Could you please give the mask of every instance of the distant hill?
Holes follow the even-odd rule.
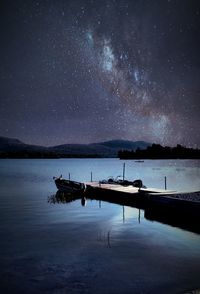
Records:
[[[140,141],[136,142],[121,140],[112,140],[114,141],[109,141],[96,143],[88,144],[68,144],[51,147],[48,149],[59,153],[71,155],[78,155],[76,154],[98,157],[117,157],[118,151],[123,149],[130,150],[135,150],[138,148],[142,149],[146,148],[152,145],[149,143]]]
[[[0,137],[0,158],[36,158],[51,157],[55,157],[55,154],[51,154],[51,152],[49,153],[48,147],[46,147],[35,145],[26,144],[23,142],[19,140],[14,138]]]
[[[117,152],[111,148],[109,148],[105,146],[97,144],[97,145],[90,144],[86,145],[82,144],[64,144],[66,145],[62,145],[51,147],[49,147],[49,150],[53,151],[59,154],[62,154],[68,157],[117,157]]]
[[[0,149],[7,148],[8,146],[8,148],[12,146],[21,145],[25,144],[24,143],[17,139],[13,138],[1,137],[0,135]]]
[[[30,150],[43,151],[48,150],[48,147],[45,147],[36,145],[32,145],[24,143],[21,141],[17,139],[13,138],[1,137],[0,135],[0,151],[8,151],[25,150]]]
[[[136,150],[138,148],[142,149],[146,149],[148,147],[152,145],[153,144],[143,141],[134,141],[136,142],[125,140],[112,140],[110,141],[105,141],[105,142],[90,144],[93,145],[99,145],[104,146],[115,149],[121,149],[132,150]]]
[[[114,140],[96,143],[88,144],[64,144],[50,147],[46,147],[34,145],[27,144],[17,139],[2,137],[0,137],[0,158],[43,158],[80,157],[101,157],[99,158],[108,157],[117,157],[119,150],[136,150],[137,148],[144,149],[151,145],[151,143],[140,141],[135,142],[123,140]]]

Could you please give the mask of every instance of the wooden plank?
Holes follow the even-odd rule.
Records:
[[[116,191],[126,193],[138,193],[140,190],[140,192],[149,193],[169,193],[176,192],[172,190],[168,190],[153,188],[142,188],[140,189],[131,185],[127,186],[123,186],[118,184],[104,184],[97,182],[86,182],[85,184],[90,187],[92,188],[96,188],[104,190],[104,189],[112,191]]]
[[[153,188],[142,188],[139,190],[147,193],[174,193],[177,191],[173,190],[168,190],[156,188],[151,187]]]
[[[86,182],[88,183],[84,183],[90,188],[92,188],[104,191],[108,191],[125,193],[129,194],[138,193],[138,188],[131,186],[124,186],[116,184],[100,184],[97,182]]]

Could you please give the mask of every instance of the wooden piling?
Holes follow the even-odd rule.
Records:
[[[125,178],[125,163],[123,163],[123,182]]]

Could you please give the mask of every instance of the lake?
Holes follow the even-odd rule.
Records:
[[[117,176],[122,174],[123,161],[116,159],[37,159],[17,160],[6,159],[0,161],[0,263],[0,293],[53,293],[58,294],[73,293],[182,293],[200,288],[200,235],[196,233],[156,221],[151,221],[146,218],[144,211],[136,208],[88,199],[86,205],[82,207],[80,199],[69,203],[59,203],[50,201],[57,191],[52,178],[61,174],[68,179],[69,172],[71,179],[79,181],[89,181],[91,170],[93,174],[93,180],[105,179],[110,176]],[[141,178],[147,187],[164,188],[164,177],[167,176],[167,188],[183,191],[193,191],[200,190],[200,160],[146,160],[142,163],[129,160],[126,163],[126,178],[130,180]]]

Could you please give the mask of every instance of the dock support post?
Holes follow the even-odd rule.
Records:
[[[165,175],[165,190],[167,190],[167,177]]]
[[[123,163],[123,182],[125,178],[125,163]]]
[[[93,175],[91,171],[91,183],[93,180]]]
[[[70,179],[70,172],[69,174],[69,181]]]

